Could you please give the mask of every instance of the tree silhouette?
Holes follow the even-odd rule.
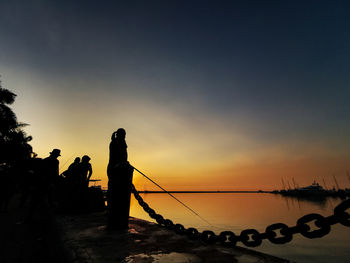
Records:
[[[2,84],[0,79],[0,164],[12,165],[18,161],[30,158],[32,151],[32,147],[28,143],[32,138],[31,136],[27,136],[25,132],[21,129],[27,124],[19,123],[17,119],[16,115],[8,105],[11,105],[15,100],[16,94],[6,89],[2,88]]]

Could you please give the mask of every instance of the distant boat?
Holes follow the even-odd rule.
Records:
[[[301,187],[293,189],[285,190],[278,191],[278,193],[283,194],[281,195],[300,197],[323,197],[329,195],[330,195],[330,191],[325,190],[320,184],[315,181],[310,185],[305,187]]]
[[[347,189],[341,189],[337,190],[335,189],[329,190],[325,190],[320,184],[315,181],[310,185],[305,187],[301,187],[293,189],[284,190],[276,191],[272,191],[272,193],[277,193],[281,194],[285,196],[297,197],[309,199],[314,198],[321,198],[330,197],[328,196],[344,198],[347,196],[350,196],[350,191]]]
[[[325,194],[327,192],[320,184],[315,181],[310,185],[305,187],[297,188],[295,190],[297,193],[302,194],[313,194],[311,195],[320,194]]]

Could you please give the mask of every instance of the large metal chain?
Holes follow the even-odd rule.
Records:
[[[207,230],[200,232],[195,228],[191,227],[186,229],[182,224],[174,224],[170,219],[166,219],[161,215],[155,212],[143,199],[132,184],[132,192],[138,202],[151,218],[155,219],[158,224],[168,229],[172,230],[181,235],[185,235],[192,240],[201,240],[208,244],[220,243],[225,246],[232,247],[236,246],[237,242],[240,242],[249,247],[255,247],[260,245],[264,239],[266,239],[275,244],[284,244],[289,242],[293,239],[293,235],[299,233],[303,236],[310,239],[323,237],[329,233],[332,225],[339,223],[350,228],[350,215],[346,210],[350,208],[350,199],[348,199],[339,204],[334,210],[334,214],[327,217],[314,213],[308,214],[298,219],[295,226],[290,227],[282,223],[276,223],[267,227],[264,233],[260,233],[255,229],[248,229],[244,230],[238,235],[231,231],[224,231],[217,235],[212,231]],[[310,224],[313,222],[317,229],[311,230]],[[276,236],[280,233],[279,237]]]

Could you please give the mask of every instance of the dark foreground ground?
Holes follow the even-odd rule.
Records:
[[[29,222],[23,222],[28,209],[18,209],[18,200],[13,200],[8,212],[0,214],[0,263],[25,262],[46,262],[103,263],[149,263],[154,262],[161,263],[234,262],[258,263],[270,262],[279,263],[288,261],[243,248],[226,248],[219,246],[208,246],[201,242],[188,240],[185,236],[177,235],[173,232],[150,222],[130,217],[130,229],[126,231],[107,231],[105,226],[106,220],[104,212],[75,215],[59,215],[53,216],[52,212],[42,210],[36,214],[33,220]]]
[[[52,211],[40,209],[29,222],[24,222],[25,219],[28,212],[28,207],[23,208],[19,208],[18,196],[15,196],[10,202],[7,213],[0,213],[0,263],[11,263],[52,262],[70,262],[64,249],[63,243],[60,239],[61,233]]]
[[[225,248],[218,245],[206,245],[200,241],[191,241],[185,236],[178,235],[156,224],[135,218],[129,218],[129,231],[107,231],[105,225],[106,220],[104,213],[96,213],[92,214],[75,216],[60,216],[58,219],[62,228],[64,233],[62,237],[66,248],[68,248],[72,259],[77,263],[85,262],[106,263],[118,262],[127,263],[149,263],[153,262],[162,263],[168,263],[230,262],[262,263],[267,262],[279,263],[288,261],[243,248],[238,247],[234,248]]]

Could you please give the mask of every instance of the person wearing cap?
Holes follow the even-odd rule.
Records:
[[[56,186],[59,179],[59,160],[57,159],[60,155],[61,151],[58,149],[53,149],[50,153],[50,155],[42,160],[42,168],[41,170],[44,177],[44,182],[43,182],[47,189],[48,195],[48,201],[50,206],[54,206],[54,190]]]
[[[84,186],[88,187],[89,183],[89,180],[92,174],[92,168],[91,163],[88,162],[92,159],[89,156],[85,155],[82,158],[81,162],[79,166],[80,166],[80,171],[81,181]]]

